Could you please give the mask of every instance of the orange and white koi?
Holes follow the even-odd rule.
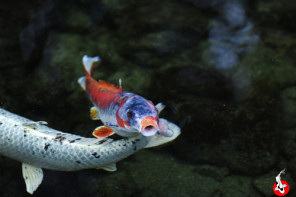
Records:
[[[90,115],[92,119],[96,120],[100,119],[104,125],[96,128],[93,133],[93,135],[99,138],[103,138],[111,135],[115,133],[122,136],[127,137],[136,135],[140,133],[145,136],[160,135],[166,136],[168,137],[173,135],[173,131],[169,129],[166,123],[160,120],[158,115],[163,110],[164,106],[161,102],[155,106],[152,102],[140,96],[133,93],[123,91],[121,83],[121,79],[119,79],[119,87],[101,80],[97,81],[91,77],[93,68],[99,64],[100,60],[99,56],[93,57],[88,57],[86,54],[82,59],[86,76],[79,78],[78,82],[81,86],[89,95],[91,100],[94,105],[91,109]]]

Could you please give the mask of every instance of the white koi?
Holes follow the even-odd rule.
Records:
[[[9,112],[0,108],[0,154],[9,157],[22,163],[22,170],[27,192],[32,194],[36,190],[43,180],[43,173],[42,168],[53,170],[66,171],[73,171],[92,168],[103,169],[109,171],[116,171],[116,162],[129,156],[141,149],[157,146],[174,140],[180,133],[180,127],[163,119],[161,120],[166,122],[171,130],[174,131],[174,135],[169,137],[161,136],[146,136],[140,135],[133,137],[126,138],[114,141],[108,137],[100,140],[96,138],[87,138],[80,136],[62,132],[44,125],[47,123],[43,121],[33,121]]]

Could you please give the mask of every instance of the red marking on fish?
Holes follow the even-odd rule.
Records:
[[[100,108],[104,110],[112,103],[118,103],[120,104],[121,99],[120,99],[122,92],[122,88],[118,88],[114,85],[101,80],[99,82],[95,80],[90,76],[88,75],[86,78],[85,84],[87,93],[89,94],[93,103]]]

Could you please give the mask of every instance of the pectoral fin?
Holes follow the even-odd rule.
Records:
[[[104,138],[110,136],[114,134],[114,132],[110,127],[104,126],[99,126],[101,127],[97,127],[93,132],[93,136],[97,137],[98,138]]]
[[[26,185],[26,189],[28,193],[33,194],[33,193],[38,187],[41,183],[43,179],[43,173],[42,169],[25,163],[22,163],[22,169],[23,175]]]
[[[78,80],[78,82],[83,90],[85,91],[86,89],[85,82],[86,78],[84,75],[82,78],[81,76]]]
[[[99,120],[100,119],[98,115],[99,114],[97,109],[94,105],[93,107],[91,107],[90,111],[90,115],[91,119],[95,120]]]
[[[155,106],[158,112],[159,115],[160,113],[165,107],[166,106],[162,103],[159,103]]]
[[[117,170],[116,163],[113,163],[109,164],[105,166],[101,167],[101,169],[103,169],[107,171],[113,172]]]

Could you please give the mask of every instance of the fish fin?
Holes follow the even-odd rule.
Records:
[[[43,179],[43,173],[42,169],[25,163],[22,163],[22,167],[23,177],[25,181],[26,185],[26,189],[28,193],[33,194],[33,193],[38,187],[41,183]]]
[[[82,62],[84,66],[84,69],[86,73],[86,75],[91,75],[94,67],[97,66],[100,60],[99,56],[91,57],[86,56],[88,55],[84,55],[82,59]]]
[[[181,131],[179,127],[173,123],[168,121],[164,119],[160,119],[160,121],[162,121],[167,124],[169,129],[173,132],[173,135],[168,137],[163,136],[159,135],[156,135],[147,137],[148,139],[148,143],[145,147],[145,148],[149,148],[161,145],[169,142],[173,140],[180,135]]]
[[[159,103],[155,106],[158,112],[159,115],[160,113],[165,107],[166,106],[162,103]]]
[[[104,138],[110,136],[114,134],[114,132],[110,127],[104,126],[100,126],[98,127],[94,130],[92,134],[94,134],[92,135],[98,138]]]
[[[134,132],[130,132],[130,130],[125,129],[125,128],[113,126],[109,126],[115,133],[123,137],[133,137],[139,135],[140,133],[136,131]]]
[[[35,128],[38,127],[40,125],[45,125],[49,124],[45,121],[34,121],[30,122],[22,123],[23,126],[26,127],[33,129],[37,129]]]
[[[122,84],[122,80],[123,79],[119,78],[119,90],[120,88],[122,92],[123,91]]]
[[[78,82],[83,90],[86,91],[86,89],[85,82],[86,78],[84,75],[82,78],[81,76],[78,80]]]
[[[99,120],[100,119],[98,114],[99,114],[97,107],[93,106],[92,108],[91,106],[90,112],[90,116],[92,120]]]
[[[117,87],[113,84],[107,82],[103,80],[99,80],[99,85],[101,89],[112,91],[117,92],[122,92],[122,87],[120,86],[121,87]]]
[[[44,125],[48,125],[48,122],[44,121],[35,121],[39,124]]]
[[[101,169],[103,169],[110,172],[113,172],[117,170],[116,163],[112,163],[107,165],[106,165],[100,168]]]

